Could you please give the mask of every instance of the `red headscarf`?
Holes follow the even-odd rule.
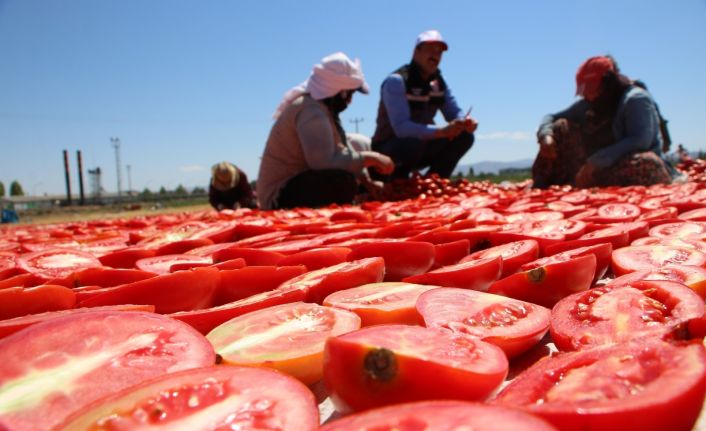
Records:
[[[576,94],[582,96],[589,101],[594,100],[600,93],[602,80],[606,73],[611,72],[616,72],[615,64],[611,58],[606,56],[597,56],[589,58],[579,68],[576,75],[576,81],[577,87]]]

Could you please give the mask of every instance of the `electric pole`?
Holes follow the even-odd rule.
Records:
[[[348,121],[355,124],[355,130],[357,134],[359,131],[359,123],[363,122],[365,120],[362,118],[357,118],[357,117]]]
[[[116,165],[117,181],[117,189],[118,197],[122,196],[121,174],[120,153],[120,139],[116,137],[111,137],[110,140],[112,145],[115,150]]]
[[[127,163],[126,167],[128,179],[128,194],[130,194],[132,190],[131,173],[131,165]]]

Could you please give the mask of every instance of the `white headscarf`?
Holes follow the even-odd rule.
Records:
[[[315,65],[309,78],[305,81],[289,90],[284,96],[272,118],[277,119],[287,106],[304,93],[309,93],[315,100],[321,100],[335,95],[343,90],[353,90],[358,89],[365,94],[369,94],[369,88],[362,71],[359,59],[353,61],[342,52],[337,52],[323,58],[321,63]]]

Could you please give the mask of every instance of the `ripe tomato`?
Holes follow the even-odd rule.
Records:
[[[503,352],[497,347],[474,338],[422,327],[401,325],[379,325],[361,329],[341,336],[329,338],[326,344],[324,356],[324,384],[338,411],[361,410],[404,402],[439,399],[484,400],[501,384],[508,372],[508,362]]]
[[[286,281],[279,286],[283,289],[291,287],[302,290],[306,295],[306,302],[320,303],[329,295],[334,292],[366,284],[379,282],[383,279],[385,268],[384,260],[380,257],[372,257],[343,263],[308,272]]]
[[[421,324],[421,320],[416,310],[415,306],[418,296],[428,290],[436,288],[436,286],[432,286],[400,282],[384,282],[368,284],[332,293],[324,299],[323,305],[335,307],[351,311],[357,314],[361,319],[361,326],[368,326],[382,324],[403,324],[414,325]]]
[[[638,217],[641,213],[641,211],[639,207],[635,205],[627,203],[608,203],[610,204],[605,204],[598,207],[596,216],[592,217],[591,221],[602,223],[619,223],[632,221]]]
[[[230,320],[214,328],[206,336],[226,364],[270,367],[290,375],[309,385],[321,380],[323,373],[323,356],[324,344],[327,338],[343,334],[360,328],[361,320],[356,314],[346,310],[299,302],[270,307],[245,314]]]
[[[0,321],[0,338],[4,338],[29,326],[68,314],[99,311],[139,311],[154,312],[154,306],[148,305],[119,305],[112,306],[85,308],[77,308],[32,314]]]
[[[376,431],[390,430],[459,431],[463,430],[484,431],[508,430],[517,431],[557,431],[553,426],[533,415],[515,409],[485,404],[461,401],[440,401],[436,400],[406,403],[375,409],[343,417],[328,423],[321,427],[319,431]]]
[[[135,267],[135,262],[141,259],[156,256],[156,250],[139,247],[130,247],[112,252],[99,257],[100,262],[107,267],[129,269]]]
[[[676,264],[700,266],[706,266],[706,253],[703,253],[693,248],[678,246],[652,245],[650,246],[634,246],[624,247],[613,252],[612,257],[612,264],[613,272],[619,276],[631,272],[641,270],[653,270],[669,264]]]
[[[498,257],[475,260],[471,260],[461,263],[440,268],[427,273],[407,277],[403,279],[404,282],[411,283],[470,289],[481,291],[487,291],[489,286],[498,279],[502,271],[502,257]]]
[[[282,431],[313,431],[318,429],[319,415],[313,394],[303,385],[290,377],[268,370],[249,367],[220,366],[195,369],[161,376],[107,397],[74,415],[60,426],[55,431],[86,430],[136,430],[140,429],[161,430],[187,429],[192,430],[255,430],[274,429]]]
[[[593,281],[596,269],[596,257],[592,254],[550,264],[519,272],[493,283],[488,290],[489,293],[498,294],[544,306],[551,307],[562,298],[570,294],[589,289]]]
[[[678,222],[662,224],[654,227],[649,230],[649,236],[665,238],[695,239],[699,239],[706,236],[706,223],[693,221]]]
[[[172,254],[168,255],[157,255],[153,257],[149,257],[140,259],[135,262],[135,267],[143,271],[161,275],[173,272],[171,269],[173,265],[180,264],[195,264],[195,266],[199,266],[200,264],[209,265],[213,263],[210,257],[202,257],[184,254]]]
[[[10,252],[4,252],[0,251],[0,281],[16,274],[22,270],[17,269],[16,260],[17,262],[17,254]]]
[[[103,266],[101,262],[91,254],[73,249],[51,248],[21,255],[17,258],[17,265],[22,269],[46,280],[65,277],[78,270],[87,268]]]
[[[215,293],[213,302],[216,306],[243,299],[256,294],[273,290],[284,282],[307,272],[306,267],[301,265],[297,266],[259,266],[245,267],[233,270],[222,270],[220,273],[220,281]]]
[[[283,257],[277,264],[283,266],[305,265],[308,270],[311,271],[335,265],[340,264],[346,261],[351,249],[346,247],[342,247],[330,246],[332,247],[315,248],[299,252]]]
[[[72,273],[66,277],[58,279],[50,280],[47,284],[57,284],[72,288],[84,286],[93,286],[110,287],[142,280],[156,276],[154,273],[135,269],[116,269],[105,267],[100,267],[96,268],[89,268]]]
[[[46,284],[33,287],[11,287],[0,289],[0,319],[9,319],[26,315],[51,311],[70,309],[75,305],[76,300],[76,296],[75,292],[68,288],[63,286]]]
[[[348,260],[354,260],[373,257],[381,257],[384,259],[385,269],[384,281],[399,281],[408,276],[424,273],[430,269],[434,261],[435,252],[434,245],[428,242],[412,241],[405,241],[403,242],[379,242],[363,245],[354,249],[348,256]]]
[[[470,253],[470,242],[466,239],[456,241],[434,245],[435,253],[433,268],[456,264]]]
[[[215,358],[213,348],[203,336],[184,324],[152,313],[111,311],[76,313],[39,323],[0,340],[0,362],[4,364],[0,371],[0,427],[16,430],[50,430],[72,413],[108,394],[116,392],[149,378],[172,372],[214,364]]]
[[[669,281],[633,281],[628,284],[624,282],[613,284],[612,283],[568,296],[557,303],[552,312],[551,332],[554,343],[561,350],[576,350],[597,345],[643,339],[668,338],[684,339],[695,338],[703,338],[706,333],[706,313],[703,300],[694,292],[682,284]]]
[[[511,242],[475,252],[461,260],[461,264],[470,260],[475,260],[502,256],[502,272],[499,278],[503,278],[515,273],[522,264],[530,262],[537,259],[539,255],[539,246],[536,240],[520,240]]]
[[[550,311],[542,306],[487,293],[455,288],[439,288],[422,293],[415,306],[423,318],[426,327],[447,329],[455,333],[469,335],[500,347],[509,358],[517,356],[537,344],[549,329]]]
[[[237,258],[244,258],[248,266],[264,266],[277,265],[278,263],[285,255],[281,253],[253,248],[235,248],[231,247],[214,252],[211,257],[215,263],[230,260]]]
[[[596,269],[593,281],[594,283],[604,276],[611,262],[612,250],[612,245],[609,243],[602,243],[568,250],[550,256],[538,259],[533,262],[528,263],[520,267],[520,270],[525,271],[554,262],[561,262],[572,258],[591,254],[596,257]]]
[[[497,404],[522,408],[545,419],[563,431],[624,430],[663,431],[690,431],[700,412],[706,391],[706,352],[701,344],[675,345],[656,340],[642,340],[638,342],[609,345],[551,357],[538,362],[522,373],[500,392],[496,399]]]
[[[677,282],[685,285],[694,291],[702,298],[706,299],[706,268],[688,265],[682,265],[672,264],[651,270],[645,270],[632,272],[619,277],[610,282],[611,285],[625,285],[637,280],[660,280]]]

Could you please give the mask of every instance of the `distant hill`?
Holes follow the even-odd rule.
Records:
[[[475,174],[486,173],[498,174],[500,170],[507,169],[527,169],[531,167],[534,159],[522,159],[520,160],[503,162],[497,161],[483,161],[471,164],[472,165],[458,165],[454,173],[461,172],[466,175],[472,166]]]

